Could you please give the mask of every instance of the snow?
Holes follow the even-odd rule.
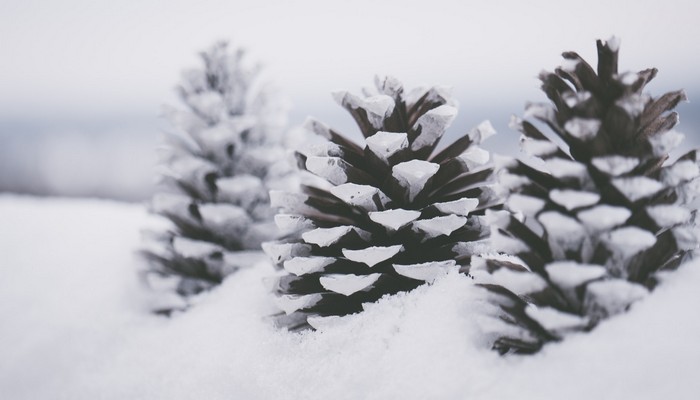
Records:
[[[302,237],[305,242],[311,244],[315,244],[321,247],[328,247],[342,239],[353,232],[357,233],[361,237],[368,239],[369,237],[369,232],[363,231],[362,229],[352,226],[336,226],[338,227],[324,228],[317,228],[302,234]]]
[[[415,138],[411,144],[411,150],[415,151],[432,146],[439,140],[455,118],[458,112],[457,108],[449,105],[442,105],[427,112],[419,117],[413,127],[414,130],[419,130],[420,134]]]
[[[548,264],[545,268],[550,280],[558,286],[567,289],[574,288],[586,282],[606,276],[606,270],[604,266],[589,264],[582,264],[570,261],[559,261]]]
[[[390,201],[389,197],[374,186],[366,185],[360,185],[352,183],[347,183],[330,188],[331,193],[338,198],[348,204],[360,207],[368,211],[377,211],[377,205],[375,202],[375,197],[378,198],[382,206],[386,206]]]
[[[656,180],[642,176],[634,176],[636,177],[618,178],[612,180],[612,184],[628,199],[633,202],[653,195],[663,189],[664,185],[660,182]]]
[[[368,148],[379,158],[389,166],[388,158],[402,150],[408,148],[408,137],[406,133],[399,133],[379,131],[365,140]]]
[[[319,278],[320,283],[324,288],[334,292],[348,296],[356,292],[366,289],[375,283],[381,275],[379,272],[367,275],[341,274],[335,274],[325,275]]]
[[[569,211],[577,208],[594,205],[600,200],[600,195],[596,193],[564,189],[566,190],[554,189],[550,191],[549,196],[551,200],[567,209]]]
[[[544,162],[549,172],[555,177],[560,179],[565,178],[575,178],[582,181],[587,177],[587,171],[585,165],[576,161],[568,160],[561,158],[556,157],[545,160]]]
[[[610,280],[593,282],[587,286],[586,298],[583,305],[587,308],[592,307],[599,308],[606,316],[617,314],[625,310],[631,304],[649,295],[649,291],[644,286],[621,279]]]
[[[615,254],[619,254],[622,259],[626,259],[652,246],[656,243],[656,238],[654,234],[648,231],[635,226],[626,226],[614,230],[604,234],[601,239]]]
[[[554,143],[548,140],[538,140],[530,138],[524,135],[521,135],[521,147],[524,152],[529,155],[536,157],[544,157],[553,154],[558,150],[558,146]]]
[[[587,229],[592,232],[601,232],[622,224],[631,216],[631,210],[625,207],[614,206],[604,204],[579,212],[577,215],[578,220],[582,222]]]
[[[441,165],[421,160],[414,159],[409,161],[403,162],[392,167],[392,176],[400,183],[402,187],[407,188],[409,201],[412,201],[425,186],[429,179],[433,177],[438,171]]]
[[[612,156],[597,157],[592,159],[593,165],[599,170],[612,176],[618,176],[630,172],[639,165],[640,161],[638,158],[632,157],[627,157],[616,155],[610,155]]]
[[[300,256],[289,259],[283,262],[284,270],[294,275],[299,276],[321,271],[327,266],[334,263],[336,259],[332,257],[304,256]]]
[[[470,169],[473,169],[477,167],[485,164],[489,161],[490,157],[490,153],[476,145],[472,145],[457,157]]]
[[[649,138],[649,142],[654,150],[654,155],[658,157],[666,155],[681,144],[685,138],[685,135],[673,129],[668,131],[655,135]]]
[[[381,225],[390,230],[395,231],[415,220],[420,217],[421,213],[420,211],[400,209],[392,209],[390,210],[374,212],[369,212],[368,215],[371,220]]]
[[[533,215],[540,211],[545,205],[545,200],[532,196],[524,195],[519,193],[515,193],[510,195],[506,201],[506,205],[508,209],[517,212],[521,212],[527,215]]]
[[[597,134],[601,125],[601,121],[597,119],[580,118],[574,117],[566,122],[564,126],[565,130],[573,136],[581,140],[585,141],[593,139]]]
[[[404,250],[403,245],[385,246],[377,246],[370,247],[358,250],[342,249],[343,255],[349,260],[366,264],[367,266],[372,267],[379,263],[390,259],[400,252]]]
[[[443,235],[449,236],[451,233],[465,225],[467,221],[466,217],[451,214],[449,215],[436,217],[429,219],[414,221],[411,229],[416,232],[423,232],[426,236],[425,240]]]
[[[306,168],[314,174],[327,180],[334,185],[340,185],[348,182],[348,178],[346,171],[350,166],[341,157],[323,157],[313,156],[306,159]]]
[[[646,209],[647,213],[659,227],[669,227],[690,221],[691,215],[691,211],[687,208],[682,206],[667,204],[659,204],[661,205],[648,206]]]
[[[265,263],[235,273],[186,312],[169,319],[147,313],[147,292],[139,286],[136,273],[138,262],[133,253],[140,245],[139,230],[152,221],[142,206],[91,200],[38,199],[0,195],[0,236],[2,278],[0,285],[0,393],[7,399],[329,399],[426,399],[623,399],[694,399],[700,390],[696,372],[700,366],[700,315],[693,307],[700,302],[700,263],[680,267],[677,272],[666,275],[654,293],[633,305],[630,311],[601,322],[592,332],[568,335],[564,342],[549,344],[537,356],[500,356],[484,347],[490,340],[483,332],[484,314],[493,309],[471,278],[452,272],[407,294],[398,294],[367,305],[361,314],[331,320],[317,331],[300,334],[277,330],[264,316],[274,312],[273,299],[261,281],[275,271]]]
[[[467,216],[471,212],[477,207],[479,203],[479,199],[469,198],[462,198],[457,200],[446,202],[438,203],[434,203],[434,205],[441,213],[446,214],[453,214],[461,216]]]
[[[422,263],[405,265],[395,264],[393,266],[396,272],[402,275],[410,278],[432,283],[437,279],[450,271],[454,271],[458,269],[455,260],[446,260],[444,261],[437,261]]]

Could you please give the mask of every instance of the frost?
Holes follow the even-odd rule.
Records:
[[[388,160],[390,157],[404,149],[408,148],[408,137],[406,133],[398,133],[380,131],[365,139],[367,146],[370,150],[370,151],[387,164],[389,164]]]
[[[566,289],[578,287],[581,284],[604,277],[607,273],[606,268],[600,265],[582,264],[571,261],[559,261],[548,264],[545,268],[551,281],[558,286]]]
[[[646,208],[647,213],[659,227],[665,228],[684,223],[690,220],[691,216],[690,210],[684,207],[676,205],[672,205],[660,205],[650,206]]]
[[[276,297],[274,301],[276,306],[288,315],[295,311],[311,307],[316,304],[322,299],[322,295],[318,294],[312,294],[308,295],[284,295]]]
[[[336,262],[336,259],[331,257],[320,257],[312,256],[310,257],[295,257],[283,263],[284,269],[291,274],[298,276],[316,272],[323,271],[325,267]]]
[[[368,185],[360,185],[352,183],[347,183],[330,188],[330,192],[335,196],[347,204],[359,207],[367,211],[377,211],[378,205],[375,201],[376,198],[383,209],[390,201],[388,197],[376,187]]]
[[[368,215],[371,220],[391,230],[397,230],[420,217],[421,212],[413,210],[395,209],[390,210],[374,212],[369,212]]]
[[[320,157],[315,156],[311,157],[308,157],[306,161],[306,168],[312,173],[327,180],[334,185],[340,185],[348,182],[348,177],[346,172],[348,168],[350,168],[349,164],[339,157]]]
[[[589,119],[574,117],[566,122],[564,126],[565,130],[573,136],[580,140],[587,141],[593,139],[597,134],[601,125],[601,121],[597,119]]]
[[[634,226],[629,226],[616,229],[603,235],[602,240],[611,251],[623,259],[627,259],[652,246],[656,243],[656,236],[650,232]]]
[[[573,190],[563,190],[555,189],[550,192],[549,196],[551,200],[569,210],[571,210],[582,207],[594,205],[600,200],[600,195],[596,193]]]
[[[349,260],[365,264],[369,267],[372,267],[384,261],[389,260],[405,248],[401,245],[395,245],[386,247],[376,246],[358,250],[342,249],[343,255]]]
[[[423,190],[428,180],[434,176],[438,171],[441,165],[421,160],[411,160],[395,165],[392,169],[392,175],[402,186],[408,190],[408,197],[409,201],[413,201],[419,192]]]
[[[411,144],[411,150],[415,151],[432,146],[439,140],[457,115],[457,109],[449,105],[442,105],[429,111],[418,118],[412,129],[420,132]]]
[[[638,200],[652,196],[664,188],[663,184],[656,180],[642,176],[634,176],[636,177],[618,178],[612,180],[612,184],[628,199],[632,202],[636,202]]]
[[[600,205],[577,213],[577,217],[589,231],[596,232],[605,231],[622,224],[631,216],[631,212],[628,208],[608,205]]]
[[[479,199],[469,198],[463,198],[456,200],[447,202],[437,203],[432,204],[442,213],[445,214],[453,214],[461,216],[466,216],[474,210],[475,210],[479,203]]]
[[[597,157],[592,159],[592,164],[600,171],[612,176],[616,177],[630,172],[639,165],[640,161],[638,158],[632,157],[627,157],[616,155],[611,156]]]
[[[369,288],[380,278],[381,274],[379,272],[367,275],[341,274],[333,274],[321,276],[319,279],[321,285],[326,289],[347,296],[349,296],[356,292]]]
[[[393,266],[396,272],[401,275],[414,279],[432,283],[440,276],[444,275],[449,271],[459,269],[454,260],[447,260],[445,261],[440,261],[406,265],[393,264]]]
[[[532,305],[528,305],[525,310],[527,315],[535,320],[547,330],[560,333],[563,332],[582,329],[589,324],[589,320],[587,318],[562,312],[553,308],[546,307],[538,308]]]
[[[533,215],[540,211],[545,205],[545,200],[535,197],[521,194],[517,193],[514,193],[507,198],[506,205],[509,210],[517,212],[521,212],[526,215]]]
[[[610,280],[590,283],[587,287],[586,297],[584,300],[584,306],[592,315],[608,316],[620,313],[624,311],[633,303],[647,296],[649,292],[644,286],[621,279]]]
[[[412,229],[417,232],[423,232],[426,236],[425,240],[437,237],[442,235],[449,236],[451,233],[465,225],[467,218],[455,215],[448,215],[446,216],[441,216],[430,219],[420,220],[413,222]]]

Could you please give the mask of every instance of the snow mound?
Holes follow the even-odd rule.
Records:
[[[700,314],[694,311],[700,299],[700,263],[689,264],[664,277],[656,291],[631,307],[630,311],[606,320],[590,333],[569,335],[562,343],[549,344],[536,356],[499,356],[485,347],[490,339],[483,328],[498,321],[486,317],[495,308],[485,301],[487,294],[466,276],[451,271],[411,292],[383,298],[378,303],[366,305],[364,313],[318,322],[319,331],[300,333],[280,332],[265,317],[276,310],[262,280],[276,273],[267,262],[237,272],[216,289],[198,299],[198,305],[170,319],[148,314],[147,293],[138,283],[139,259],[132,254],[140,245],[139,230],[157,222],[140,206],[90,200],[63,200],[0,196],[0,269],[0,394],[7,399],[383,399],[390,398],[413,399],[622,399],[694,399],[700,388],[695,372],[700,366],[700,346],[695,345],[700,332]]]

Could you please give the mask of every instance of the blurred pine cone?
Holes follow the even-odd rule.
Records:
[[[151,284],[172,289],[177,295],[164,298],[155,307],[157,312],[168,314],[173,310],[187,307],[191,296],[218,284],[228,275],[261,259],[260,243],[278,237],[272,220],[274,213],[269,204],[269,189],[282,187],[292,169],[285,161],[285,151],[281,146],[281,129],[286,117],[283,104],[260,78],[259,65],[251,65],[244,49],[230,49],[224,41],[201,53],[202,68],[186,71],[178,91],[187,110],[167,109],[166,116],[176,132],[167,137],[164,152],[162,183],[163,191],[155,195],[151,204],[152,211],[169,219],[173,226],[165,231],[151,232],[148,247],[142,252],[150,262],[146,275]]]
[[[633,302],[644,297],[656,285],[656,272],[674,269],[698,248],[698,235],[695,225],[695,212],[687,205],[697,194],[700,183],[697,151],[693,151],[670,163],[668,152],[682,141],[682,135],[671,129],[678,123],[678,115],[670,110],[686,98],[682,90],[653,98],[642,91],[658,71],[654,68],[635,73],[618,73],[618,39],[613,38],[606,42],[598,41],[598,73],[576,53],[565,52],[563,65],[553,73],[541,72],[542,89],[552,103],[527,105],[525,114],[545,123],[555,135],[546,137],[533,123],[514,118],[511,125],[522,133],[521,145],[524,151],[539,159],[537,164],[527,164],[521,161],[506,161],[499,180],[510,191],[505,210],[489,214],[494,249],[507,256],[484,257],[472,271],[495,296],[495,300],[506,313],[502,317],[508,326],[493,346],[500,351],[535,352],[547,341],[560,340],[567,332],[591,330],[601,319],[627,310]]]

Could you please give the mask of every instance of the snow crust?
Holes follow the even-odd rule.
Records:
[[[694,308],[700,301],[700,263],[687,264],[665,277],[652,295],[633,304],[630,311],[604,321],[590,333],[569,335],[564,342],[549,344],[537,356],[500,356],[486,348],[492,337],[485,332],[493,307],[483,300],[489,296],[464,275],[450,273],[407,294],[397,294],[366,305],[364,313],[335,319],[314,332],[292,333],[274,328],[264,317],[276,309],[261,279],[275,273],[267,262],[236,272],[187,312],[169,319],[148,314],[147,292],[140,287],[136,273],[138,262],[132,252],[140,246],[139,229],[157,222],[140,206],[90,200],[44,200],[0,195],[0,236],[2,278],[0,285],[0,393],[6,399],[264,399],[477,399],[694,399],[700,391],[700,346],[694,345],[700,335],[700,315]]]

